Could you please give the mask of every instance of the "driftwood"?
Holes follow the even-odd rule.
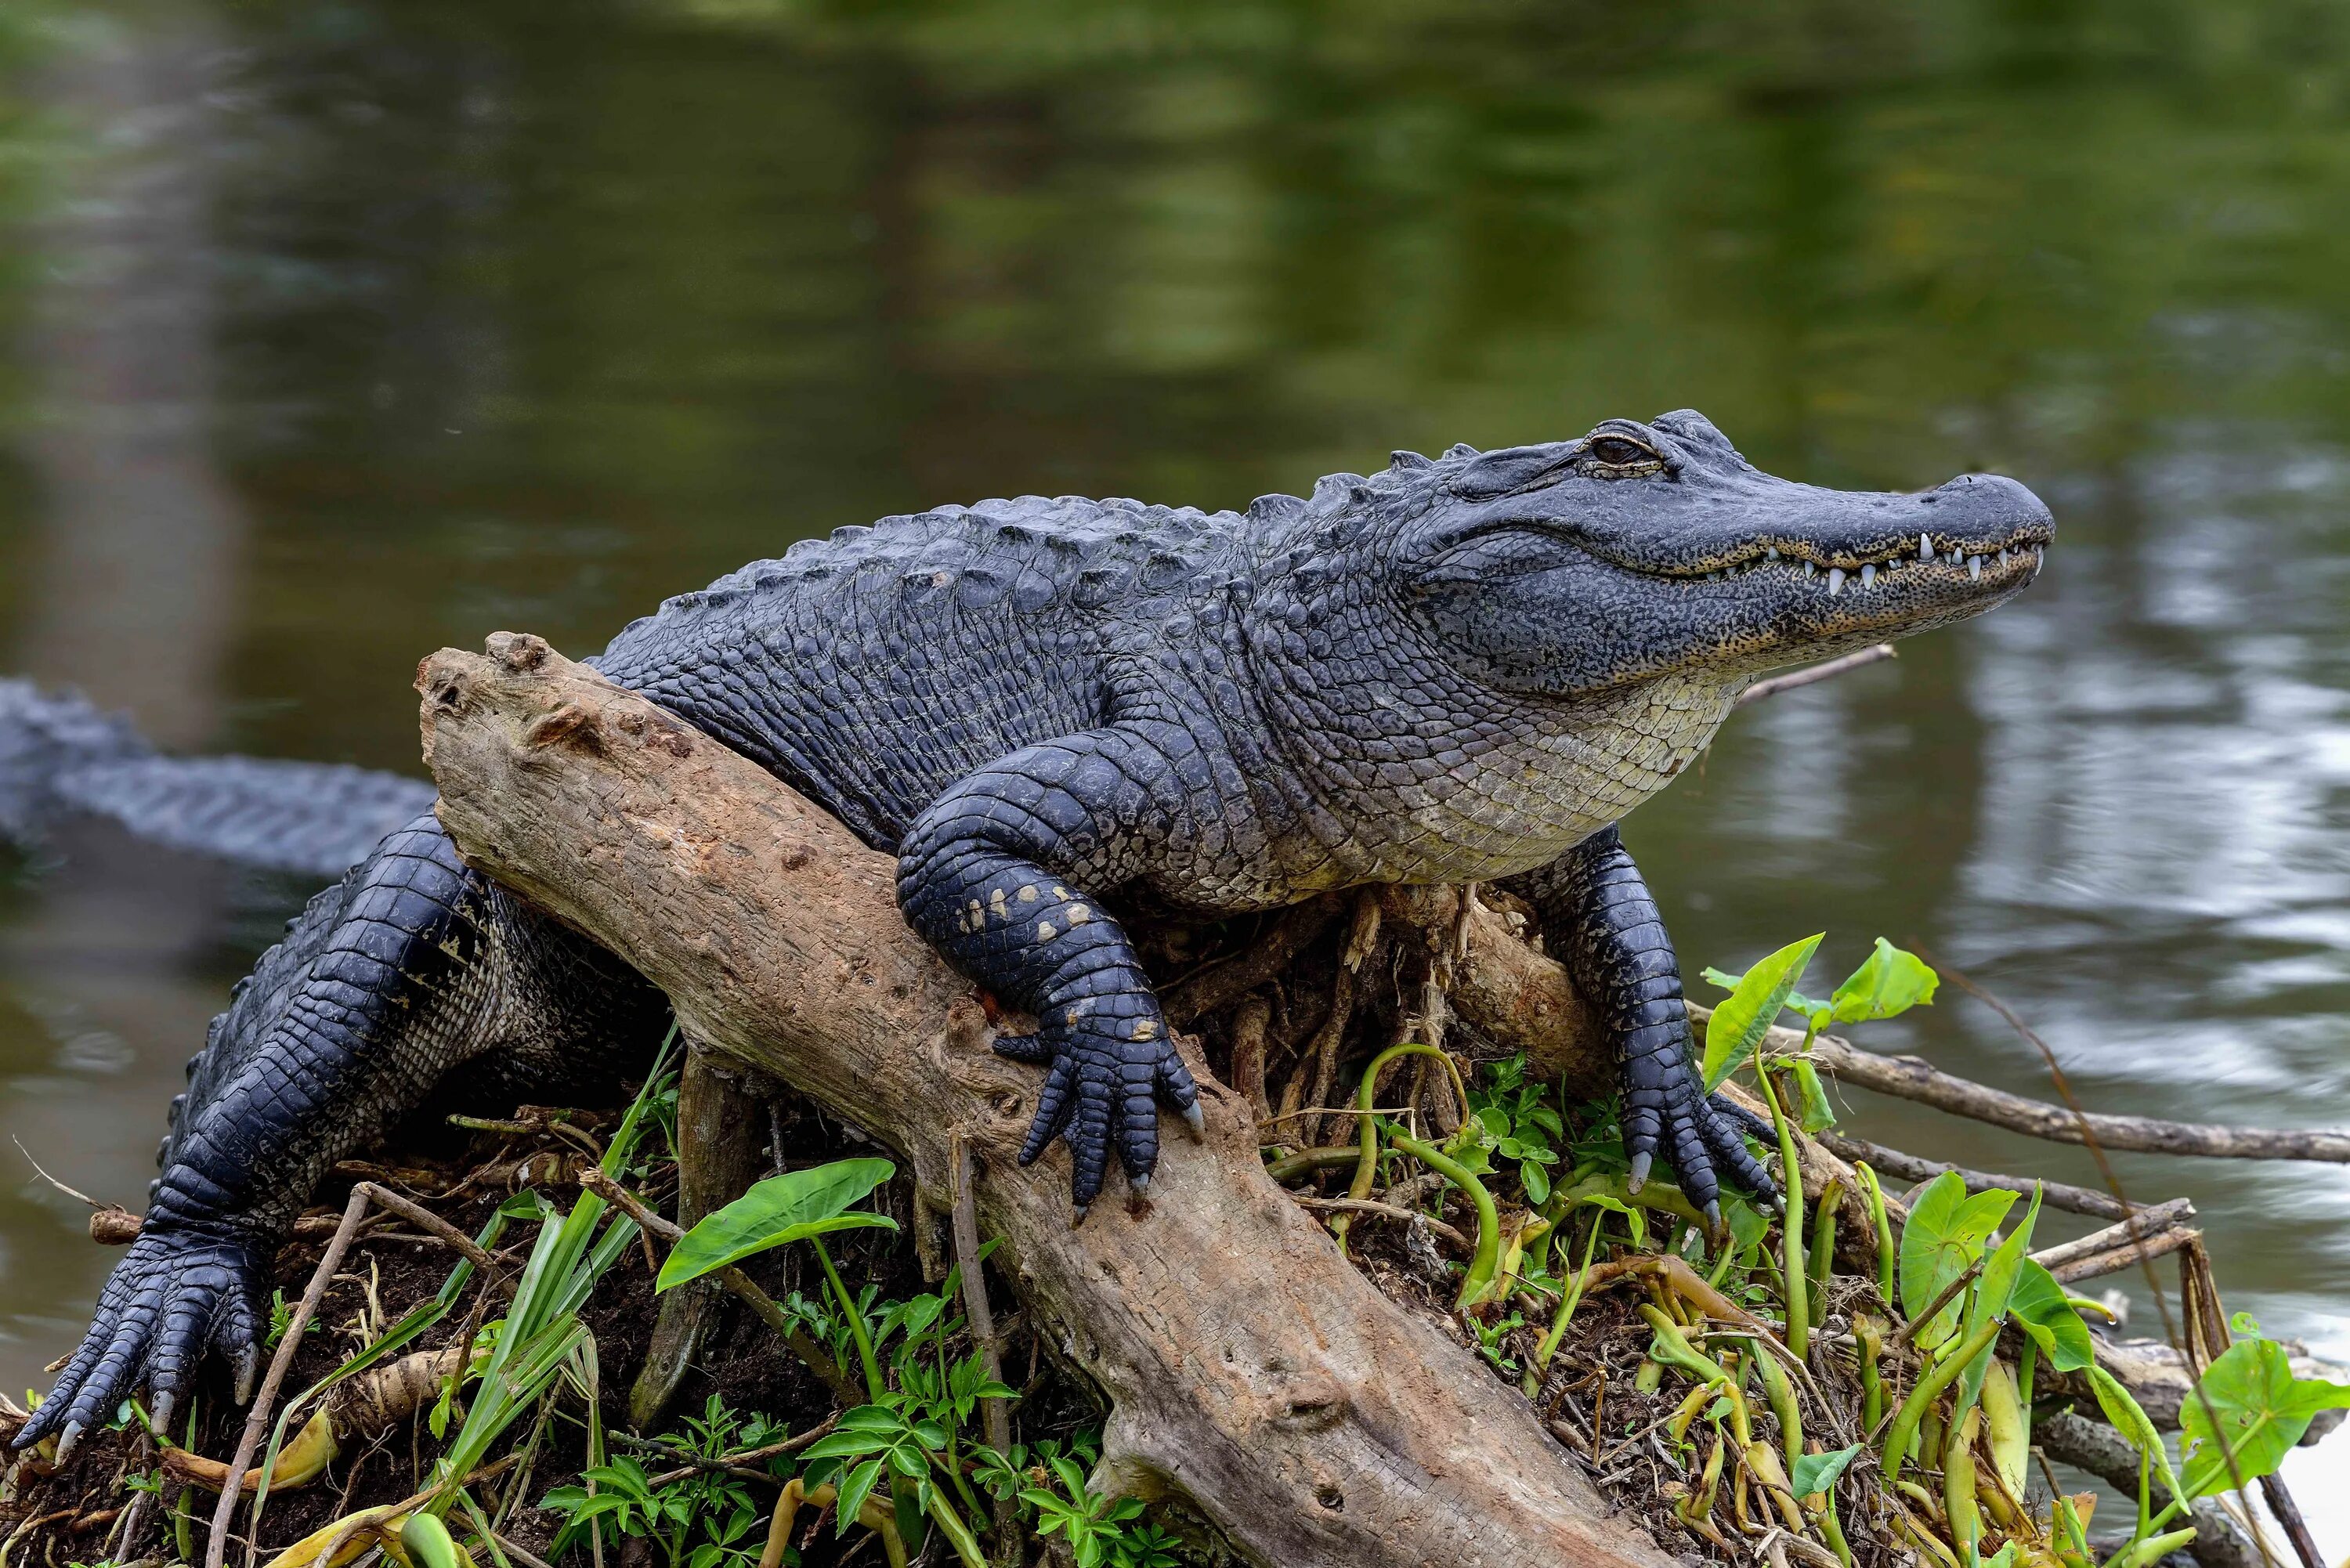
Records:
[[[1424,1563],[1664,1566],[1646,1536],[1609,1518],[1595,1490],[1524,1403],[1436,1324],[1393,1303],[1341,1257],[1327,1234],[1264,1174],[1253,1109],[1189,1052],[1208,1120],[1203,1144],[1173,1135],[1143,1211],[1101,1203],[1084,1227],[1069,1226],[1067,1158],[1057,1150],[1025,1170],[1013,1162],[1031,1113],[1037,1075],[995,1058],[978,1000],[902,926],[892,898],[894,865],[754,764],[526,637],[497,636],[487,658],[444,650],[420,670],[427,755],[442,788],[441,817],[470,860],[613,949],[665,990],[688,1036],[775,1075],[891,1144],[911,1165],[920,1210],[949,1212],[968,1149],[978,1223],[1003,1240],[997,1260],[1045,1338],[1108,1400],[1102,1481],[1141,1495],[1180,1493],[1252,1561],[1291,1568],[1418,1568]],[[1586,1077],[1603,1053],[1552,1020],[1521,1020]],[[1455,904],[1455,925],[1473,942],[1480,911]]]

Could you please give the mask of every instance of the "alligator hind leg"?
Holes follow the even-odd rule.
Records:
[[[1744,1143],[1752,1118],[1731,1102],[1706,1094],[1693,1058],[1691,1034],[1677,957],[1646,881],[1612,826],[1590,836],[1559,859],[1507,884],[1532,900],[1544,919],[1545,940],[1620,1044],[1623,1099],[1621,1124],[1636,1187],[1660,1152],[1669,1158],[1690,1201],[1716,1220],[1723,1178],[1768,1202],[1779,1200],[1778,1185]]]
[[[332,1163],[385,1129],[457,1064],[504,1045],[554,1054],[606,1025],[649,1020],[645,986],[615,960],[537,917],[464,866],[429,814],[395,831],[338,884],[315,898],[234,993],[190,1071],[190,1090],[177,1101],[142,1231],[109,1277],[88,1334],[16,1444],[20,1449],[55,1431],[69,1439],[107,1417],[123,1396],[144,1382],[159,1425],[182,1393],[208,1349],[224,1353],[248,1382],[265,1314],[264,1265]]]

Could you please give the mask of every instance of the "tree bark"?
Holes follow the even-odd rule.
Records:
[[[979,1221],[1004,1241],[999,1258],[1040,1332],[1109,1400],[1102,1478],[1117,1490],[1181,1494],[1251,1561],[1289,1568],[1411,1568],[1444,1564],[1664,1568],[1666,1558],[1629,1522],[1611,1522],[1596,1491],[1518,1397],[1441,1329],[1381,1295],[1263,1171],[1252,1109],[1188,1052],[1208,1121],[1204,1145],[1173,1136],[1143,1210],[1100,1203],[1084,1227],[1070,1227],[1068,1160],[1058,1149],[1024,1170],[1015,1165],[1038,1075],[994,1057],[975,994],[904,928],[894,903],[894,865],[754,764],[525,636],[497,635],[487,658],[444,650],[420,668],[426,754],[442,790],[441,818],[472,863],[621,954],[669,994],[687,1035],[781,1078],[887,1141],[909,1159],[927,1209],[951,1207],[958,1139],[974,1155]]]

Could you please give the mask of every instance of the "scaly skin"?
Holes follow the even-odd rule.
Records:
[[[1908,497],[1828,492],[1758,473],[1701,417],[1682,411],[1644,425],[1613,420],[1580,441],[1429,459],[1400,452],[1382,475],[1326,478],[1310,497],[1264,496],[1242,515],[1038,496],[886,519],[745,568],[625,629],[598,666],[754,759],[898,857],[906,918],[949,961],[1039,1026],[997,1049],[1047,1069],[1024,1162],[1065,1139],[1079,1214],[1100,1193],[1113,1149],[1136,1191],[1156,1168],[1159,1106],[1196,1116],[1196,1090],[1112,903],[1135,895],[1212,914],[1274,908],[1341,887],[1513,878],[1624,1049],[1626,1142],[1640,1171],[1662,1154],[1695,1201],[1711,1205],[1723,1178],[1775,1197],[1734,1116],[1701,1093],[1671,943],[1613,825],[1694,759],[1756,673],[1979,614],[2037,574],[2048,514],[2012,481],[1969,476]],[[526,1052],[544,1065],[577,1058],[648,1001],[619,968],[463,870],[429,817],[404,828],[298,921],[215,1031],[175,1127],[148,1228],[110,1282],[89,1336],[19,1442],[90,1423],[142,1376],[168,1405],[205,1345],[250,1359],[258,1258],[325,1169],[463,1060]]]

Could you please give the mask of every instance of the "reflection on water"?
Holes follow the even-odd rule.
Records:
[[[96,10],[32,0],[0,21],[0,49],[27,90],[1,130],[8,455],[0,462],[0,666],[71,679],[183,744],[413,768],[413,660],[509,626],[587,651],[657,599],[806,535],[933,502],[1041,490],[1226,505],[1410,448],[1556,438],[1605,415],[1700,406],[1762,466],[1828,483],[1913,487],[1970,467],[2017,472],[2056,505],[2064,536],[2039,587],[1989,621],[1908,644],[1900,661],[1751,710],[1696,772],[1629,827],[1691,960],[1731,963],[1821,927],[1839,964],[1881,931],[1964,966],[2038,1022],[2095,1104],[2148,1113],[2311,1123],[2350,1118],[2350,651],[2344,562],[2350,483],[2350,18],[2300,3],[1672,6],[1390,4],[1328,29],[1267,5],[1053,6],[1027,0],[868,9],[775,0],[651,0],[622,8],[268,3]],[[131,846],[92,827],[0,891],[0,1119],[71,1185],[135,1200],[169,1092],[215,1000],[304,890]],[[2350,1358],[2350,1181],[2331,1168],[2123,1162],[2134,1189],[2198,1198],[2234,1303]],[[0,1386],[21,1387],[77,1324],[109,1259],[78,1241],[71,1206],[13,1178],[0,1205]],[[2035,1059],[1981,1010],[1956,1000],[1877,1033],[1970,1075],[2044,1093]],[[1866,1130],[1981,1165],[2087,1178],[2079,1155],[1869,1102]]]

